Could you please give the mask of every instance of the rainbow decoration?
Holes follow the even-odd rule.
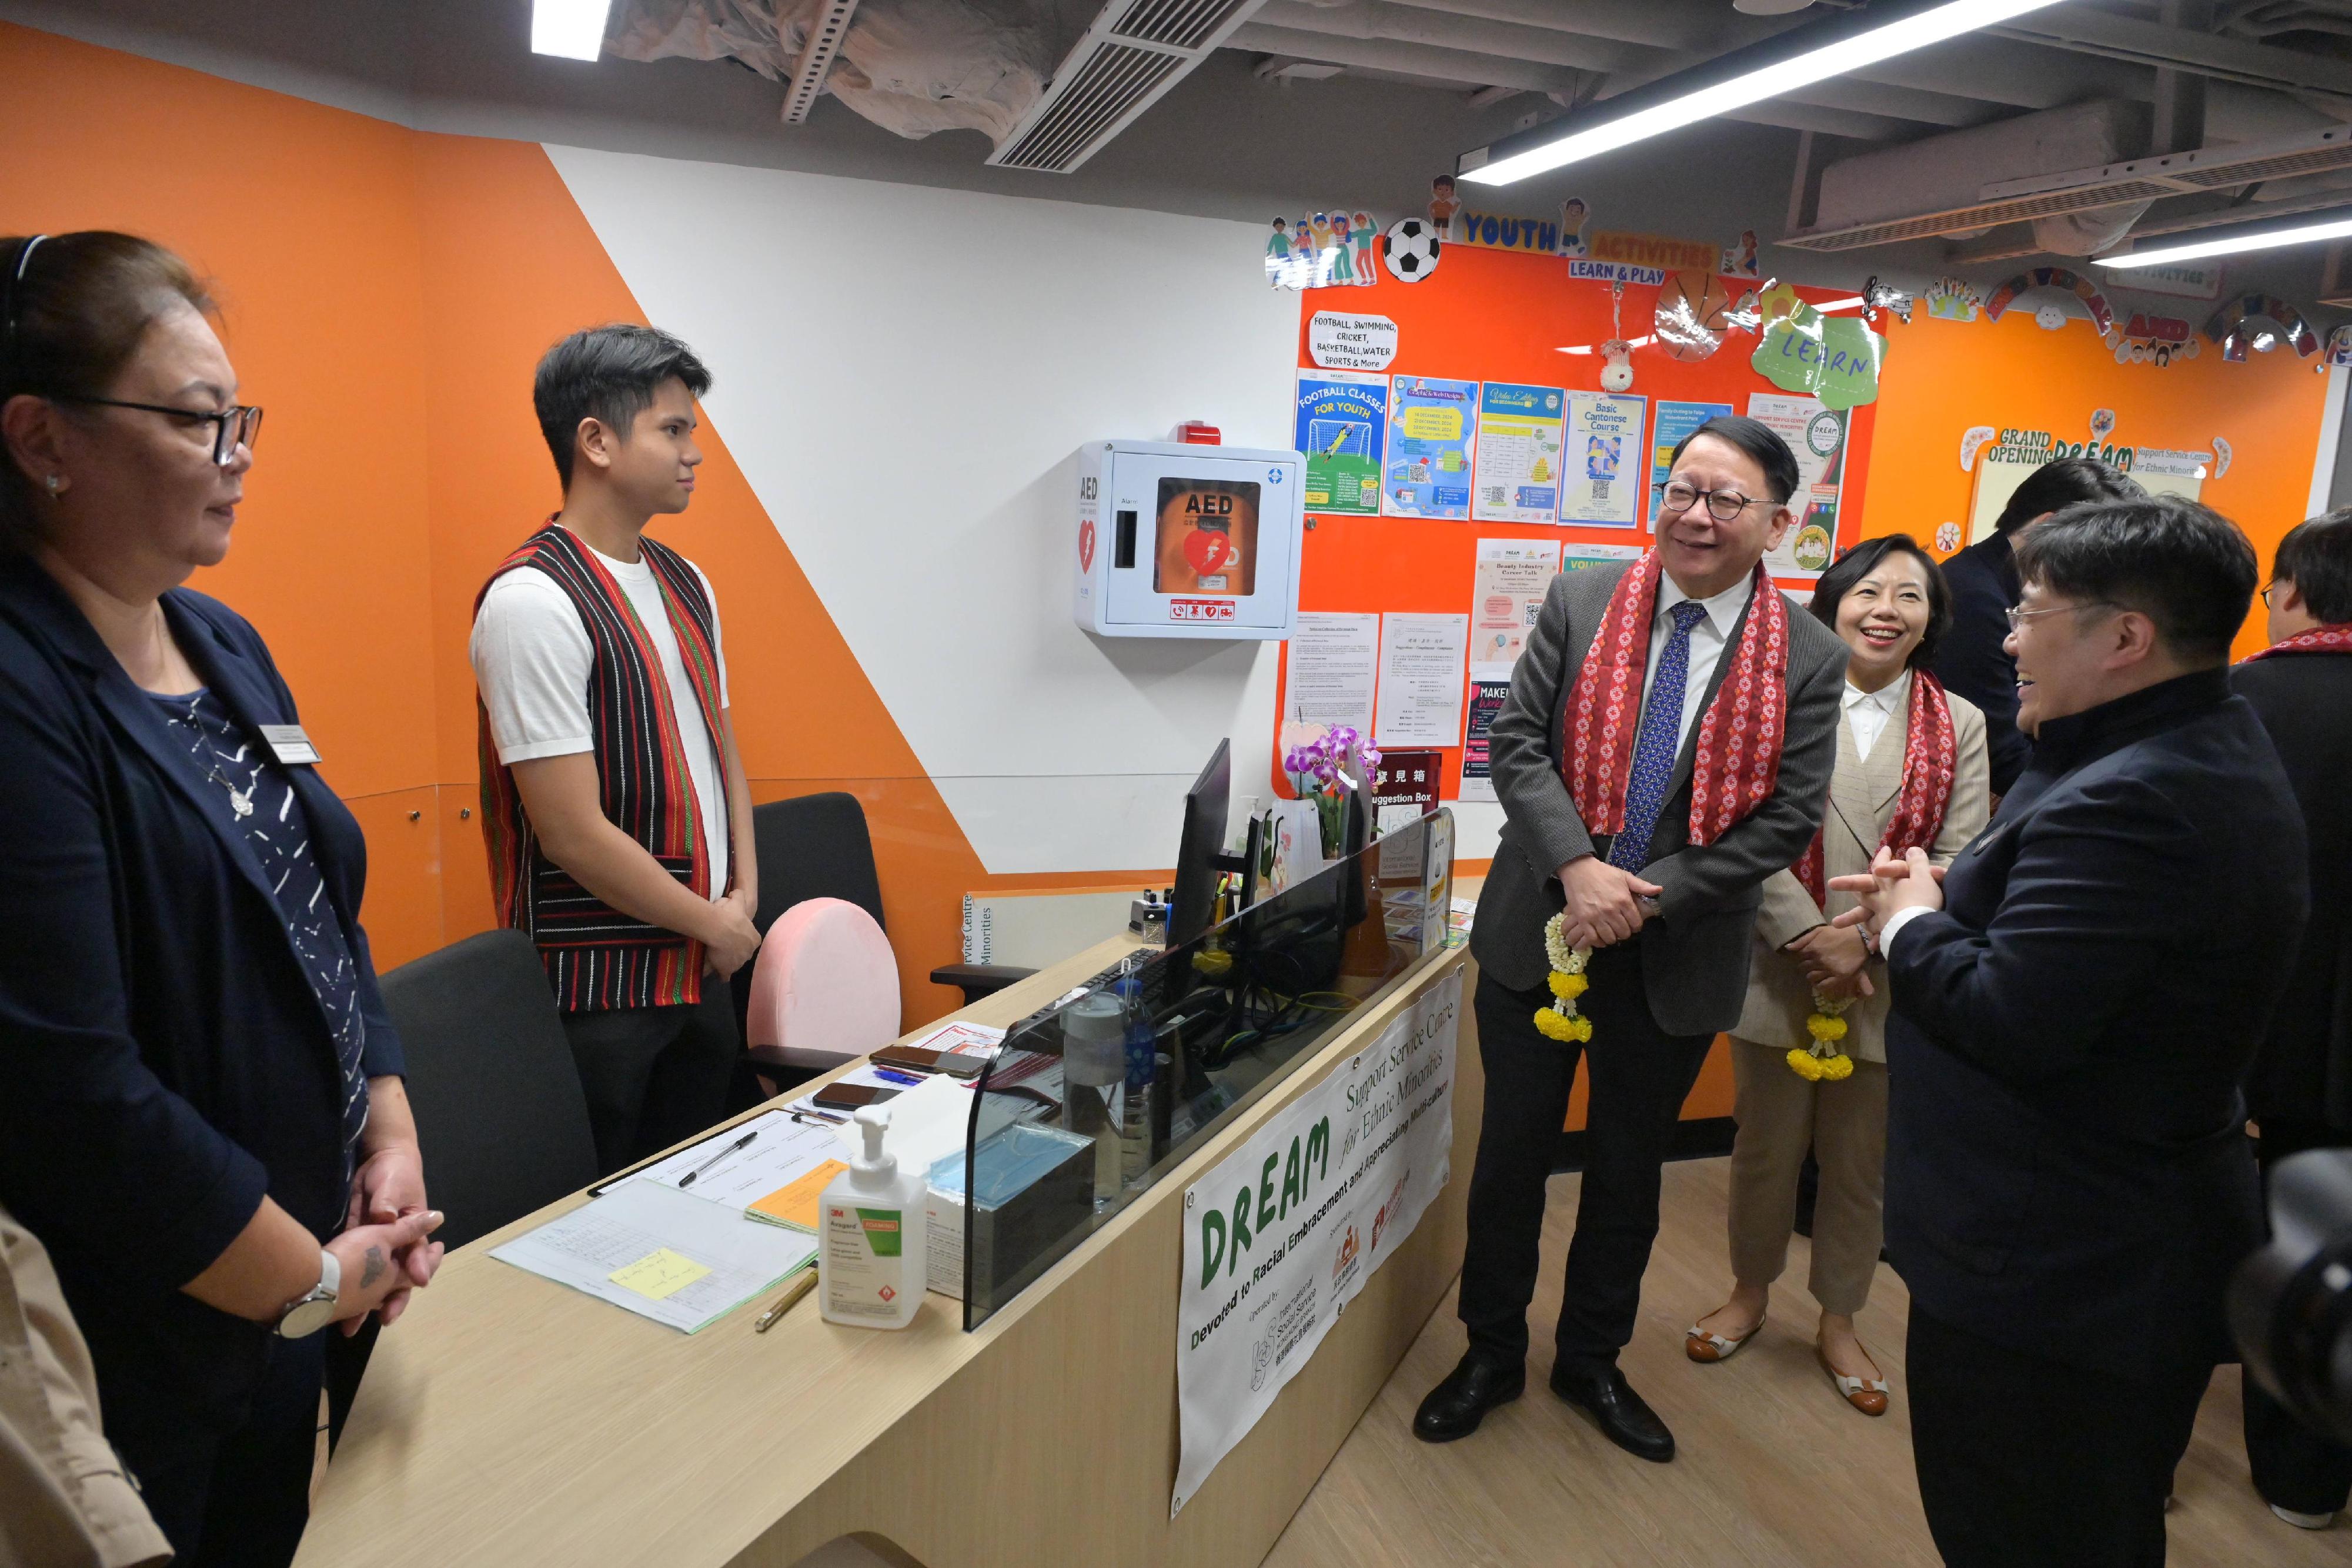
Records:
[[[2225,361],[2242,361],[2247,358],[2252,340],[2244,329],[2249,321],[2266,319],[2279,328],[2300,358],[2311,358],[2322,348],[2319,337],[2291,305],[2273,295],[2249,294],[2228,302],[2215,313],[2204,329],[2205,335],[2220,346]]]
[[[2102,338],[2114,334],[2114,313],[2104,294],[2089,280],[2067,268],[2042,267],[2017,275],[2000,285],[1986,301],[1982,312],[1988,320],[1997,320],[2021,295],[2033,288],[2054,287],[2073,293],[2085,307]]]

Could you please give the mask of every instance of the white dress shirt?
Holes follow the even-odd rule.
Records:
[[[1677,755],[1704,704],[1709,684],[1754,587],[1752,575],[1742,579],[1733,587],[1700,601],[1706,614],[1690,631],[1687,673],[1676,742]],[[1672,607],[1690,600],[1669,575],[1662,572],[1654,615],[1653,633],[1644,674],[1644,705],[1673,629]]]
[[[1845,723],[1854,741],[1857,757],[1866,761],[1890,724],[1899,716],[1907,720],[1907,705],[1912,681],[1911,672],[1906,668],[1885,686],[1874,693],[1864,693],[1849,682],[1843,692],[1843,711]]]

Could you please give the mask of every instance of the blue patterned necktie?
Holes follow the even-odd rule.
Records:
[[[1665,801],[1667,788],[1680,747],[1680,727],[1688,674],[1691,632],[1706,613],[1701,603],[1685,600],[1668,611],[1674,622],[1642,712],[1626,790],[1623,824],[1609,850],[1608,863],[1630,872],[1638,872],[1644,862],[1652,835]]]

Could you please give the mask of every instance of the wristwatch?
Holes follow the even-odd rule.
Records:
[[[274,1332],[287,1339],[301,1339],[324,1328],[335,1319],[341,1267],[333,1254],[321,1249],[321,1275],[319,1283],[304,1295],[288,1303],[280,1312]]]

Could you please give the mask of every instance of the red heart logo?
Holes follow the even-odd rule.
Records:
[[[1205,574],[1214,572],[1233,559],[1235,552],[1231,537],[1221,531],[1197,529],[1187,536],[1183,547],[1187,559],[1198,572]]]
[[[1096,542],[1096,528],[1093,519],[1082,520],[1079,537],[1079,553],[1082,570],[1090,570]]]

